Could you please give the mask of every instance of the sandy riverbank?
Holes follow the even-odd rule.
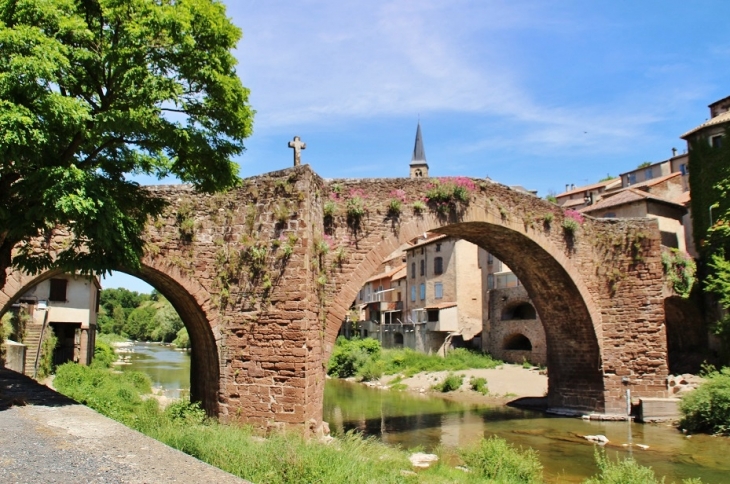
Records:
[[[456,391],[445,393],[435,391],[430,388],[445,378],[449,372],[445,371],[419,373],[412,377],[403,379],[399,382],[406,385],[408,391],[423,393],[429,392],[442,397],[463,402],[476,403],[499,403],[503,404],[524,397],[542,397],[546,395],[548,378],[544,371],[534,368],[524,368],[520,365],[505,364],[493,369],[473,369],[454,371],[454,375],[464,375],[462,386]],[[484,395],[470,389],[469,383],[470,377],[480,377],[486,379],[489,393]],[[399,375],[387,375],[377,381],[365,383],[368,385],[385,388],[389,388],[388,384],[394,380]]]

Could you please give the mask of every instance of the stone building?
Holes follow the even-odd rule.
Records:
[[[547,350],[545,333],[542,323],[526,290],[508,266],[488,252],[486,267],[483,273],[485,279],[484,306],[485,310],[482,337],[482,349],[498,359],[513,363],[522,363],[526,361],[538,365],[547,365]]]
[[[51,329],[58,340],[53,356],[53,365],[59,365],[71,361],[86,365],[90,364],[93,358],[97,320],[100,286],[98,278],[63,274],[43,281],[27,290],[13,307],[13,310],[21,314],[24,328],[14,328],[15,338],[21,340],[25,348],[24,369],[15,369],[34,377],[37,369],[41,343],[47,332]]]

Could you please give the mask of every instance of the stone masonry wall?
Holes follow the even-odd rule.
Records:
[[[147,250],[141,270],[133,273],[154,286],[172,302],[188,329],[193,347],[192,396],[202,400],[208,412],[228,421],[246,422],[262,428],[296,426],[311,430],[321,424],[325,366],[342,321],[362,284],[401,243],[431,230],[471,241],[509,265],[525,286],[543,320],[548,355],[550,408],[615,412],[624,408],[623,391],[628,385],[636,397],[665,396],[667,371],[659,235],[655,221],[642,219],[616,220],[585,219],[571,235],[561,228],[565,216],[559,207],[483,179],[469,182],[468,203],[454,202],[440,211],[434,206],[416,207],[434,179],[321,180],[307,165],[246,179],[240,188],[220,195],[201,195],[184,186],[149,188],[171,202],[165,215],[148,223]],[[0,294],[0,308],[5,308],[27,288],[52,274],[12,276]],[[402,201],[399,213],[389,210],[394,199]]]

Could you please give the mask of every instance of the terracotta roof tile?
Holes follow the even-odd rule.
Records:
[[[578,211],[588,214],[595,211],[627,204],[643,200],[650,200],[674,206],[683,207],[683,206],[673,201],[662,198],[632,187],[611,196],[603,199],[597,203],[583,208]]]
[[[604,187],[607,187],[617,182],[621,181],[620,177],[616,177],[609,180],[604,181],[593,184],[575,188],[560,194],[556,195],[556,198],[560,198],[574,194],[580,193],[586,191],[593,190]]]
[[[725,123],[730,122],[730,111],[727,111],[716,116],[710,119],[704,123],[681,135],[680,138],[685,139],[691,135],[705,128]]]

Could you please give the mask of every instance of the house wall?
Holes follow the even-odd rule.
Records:
[[[670,174],[671,172],[671,162],[668,160],[662,162],[656,163],[644,168],[640,168],[621,174],[622,187],[632,186],[638,183]],[[648,169],[651,169],[651,176],[648,176]],[[635,179],[630,182],[630,177],[633,175]]]
[[[459,330],[465,340],[470,340],[482,331],[482,291],[480,257],[480,250],[476,245],[464,240],[458,240],[456,244],[455,257],[456,268],[455,272],[456,286],[456,300],[458,308],[458,322]]]

